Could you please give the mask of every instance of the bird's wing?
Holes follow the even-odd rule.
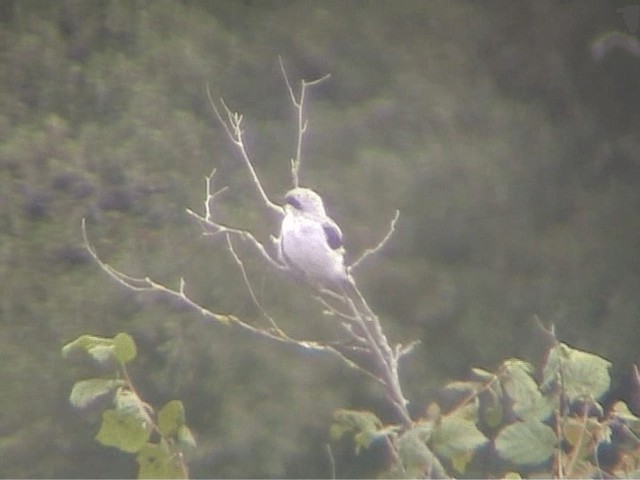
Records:
[[[329,246],[333,250],[337,250],[343,247],[343,238],[342,233],[338,225],[330,218],[326,217],[322,223],[322,227],[324,231],[325,237]]]

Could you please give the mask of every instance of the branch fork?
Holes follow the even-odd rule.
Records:
[[[351,280],[349,291],[338,292],[316,288],[316,294],[312,296],[326,315],[334,320],[344,336],[339,342],[321,342],[291,338],[259,302],[243,262],[235,247],[235,241],[245,242],[276,271],[289,271],[288,266],[282,263],[277,254],[280,238],[270,236],[271,245],[266,246],[249,231],[221,223],[214,218],[213,205],[228,188],[213,189],[213,181],[216,172],[215,168],[205,179],[204,214],[189,209],[185,211],[198,222],[205,236],[219,236],[224,238],[226,248],[241,272],[249,296],[267,322],[267,326],[257,326],[229,314],[217,313],[192,300],[187,292],[186,281],[181,278],[178,286],[173,288],[154,281],[148,277],[134,277],[122,272],[101,260],[88,238],[85,220],[81,223],[85,246],[100,268],[114,280],[132,291],[141,292],[155,292],[177,300],[200,314],[207,320],[240,328],[263,338],[332,355],[347,365],[362,372],[382,386],[396,413],[406,428],[413,423],[407,408],[408,403],[402,391],[398,371],[399,361],[414,349],[416,342],[405,347],[398,345],[392,348],[382,328],[380,320],[370,307],[357,286],[351,275],[363,262],[372,257],[389,241],[395,229],[399,214],[396,210],[387,233],[377,245],[364,251],[347,269]],[[269,198],[245,146],[242,114],[232,111],[221,98],[216,106],[207,84],[206,92],[214,113],[237,151],[249,174],[265,208],[280,219],[284,216],[284,209]],[[291,160],[291,178],[293,187],[298,187],[302,158],[303,139],[309,125],[304,113],[306,90],[328,79],[329,75],[310,81],[302,81],[297,96],[288,77],[282,58],[278,58],[280,67],[291,102],[296,112],[297,128],[296,154]],[[351,359],[345,354],[345,350],[366,355],[373,367]]]

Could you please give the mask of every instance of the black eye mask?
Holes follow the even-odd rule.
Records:
[[[301,210],[302,208],[301,203],[295,198],[290,196],[285,198],[286,203],[287,203],[293,207],[298,210]]]

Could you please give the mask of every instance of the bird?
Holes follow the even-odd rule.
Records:
[[[319,194],[309,188],[297,187],[287,192],[285,196],[284,215],[281,225],[278,254],[280,261],[290,269],[302,275],[306,280],[317,285],[333,287],[339,290],[345,285],[350,283],[350,277],[345,263],[342,231],[335,221],[326,214],[322,199]]]
[[[300,276],[312,286],[322,291],[330,290],[349,304],[358,318],[368,319],[374,316],[358,289],[345,263],[342,231],[336,222],[326,214],[322,198],[314,191],[307,188],[297,187],[286,193],[284,211],[279,238],[278,256],[280,261],[289,270]],[[352,334],[361,344],[372,337],[365,324],[356,322],[348,327]]]

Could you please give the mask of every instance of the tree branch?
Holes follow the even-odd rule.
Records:
[[[292,103],[297,112],[297,134],[296,155],[291,161],[291,167],[292,183],[294,188],[299,187],[299,173],[301,164],[302,154],[303,137],[307,130],[308,122],[304,115],[304,106],[306,90],[307,87],[316,85],[329,78],[332,74],[327,74],[317,79],[310,81],[302,80],[299,100],[295,95],[283,62],[282,56],[279,56],[279,65]]]
[[[375,247],[365,250],[361,256],[349,266],[348,270],[351,272],[356,268],[368,257],[378,252],[389,240],[395,231],[395,227],[400,214],[399,210],[396,210],[394,217],[391,222],[389,229],[385,236]]]
[[[239,151],[244,162],[250,173],[254,183],[265,205],[272,211],[281,216],[283,215],[283,211],[282,207],[272,202],[266,193],[260,181],[256,171],[244,145],[242,124],[243,116],[230,110],[221,97],[220,102],[226,115],[226,120],[222,115],[212,98],[208,82],[206,88],[209,101],[219,121],[224,128],[229,138]]]

